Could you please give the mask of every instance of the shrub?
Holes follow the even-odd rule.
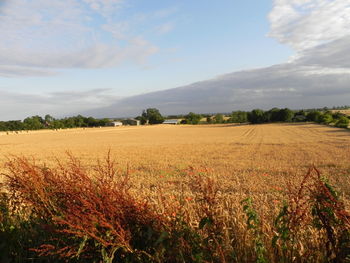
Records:
[[[336,127],[343,128],[348,128],[349,124],[349,119],[347,117],[343,116],[341,116],[337,121],[335,124]]]
[[[202,117],[200,114],[196,114],[192,112],[188,113],[185,117],[185,119],[186,123],[184,124],[198,124],[200,121]]]
[[[331,114],[327,113],[325,113],[321,115],[318,120],[319,122],[324,124],[328,124],[332,123],[333,119]]]
[[[82,255],[86,257],[100,258],[104,262],[112,262],[114,258],[135,258],[151,257],[154,251],[153,244],[159,237],[162,218],[150,210],[146,203],[136,200],[128,191],[129,187],[127,175],[122,176],[118,174],[113,162],[108,157],[103,165],[100,161],[93,171],[85,169],[77,159],[70,157],[70,162],[66,164],[60,164],[53,169],[43,166],[39,166],[25,158],[16,158],[7,163],[8,174],[6,174],[8,190],[11,196],[15,197],[17,202],[31,209],[31,213],[37,218],[46,218],[50,227],[56,236],[63,236],[58,243],[55,238],[46,240],[47,242],[34,250],[43,256],[58,255],[63,258],[75,259]]]

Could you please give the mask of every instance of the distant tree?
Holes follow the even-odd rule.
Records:
[[[183,115],[168,115],[167,118],[170,119],[180,119],[184,117]]]
[[[229,122],[234,123],[244,123],[248,122],[248,113],[243,111],[235,111],[231,113],[229,120]]]
[[[268,122],[276,122],[280,121],[281,117],[280,116],[280,109],[275,107],[276,108],[273,108],[268,111],[266,111],[264,115],[265,115],[265,121]]]
[[[345,116],[346,118],[346,115],[338,111],[339,112],[333,112],[335,113],[331,112],[330,113],[332,116],[333,120],[338,120],[342,117]]]
[[[224,123],[224,115],[222,114],[216,114],[214,118],[215,119],[215,123]]]
[[[291,122],[294,116],[294,112],[291,110],[287,108],[284,108],[279,111],[280,120],[278,121],[287,122]]]
[[[55,120],[51,115],[47,114],[46,116],[45,114],[44,121],[45,119],[45,124],[48,125],[49,125]]]
[[[325,124],[329,124],[333,122],[333,119],[331,114],[329,113],[325,113],[321,115],[319,119],[319,122]]]
[[[186,123],[189,124],[198,124],[202,117],[201,115],[193,113],[194,112],[192,112],[188,113],[185,117]]]
[[[265,115],[263,110],[259,109],[255,109],[251,111],[248,115],[248,119],[251,123],[256,124],[265,122]]]
[[[90,127],[96,127],[100,126],[98,122],[98,120],[96,120],[96,119],[92,117],[88,117],[86,120],[87,126]]]
[[[335,126],[341,128],[348,128],[349,124],[349,118],[345,117],[346,116],[342,116],[336,121]]]
[[[180,121],[180,124],[190,124],[188,120],[186,119],[184,119]]]
[[[54,120],[51,124],[51,128],[54,129],[58,129],[65,128],[64,123],[60,120]]]
[[[35,116],[29,117],[25,119],[24,120],[23,122],[25,129],[31,130],[35,130],[42,129],[45,127],[45,122],[43,118],[37,115]]]
[[[211,124],[213,121],[211,116],[207,116],[209,117],[206,117],[206,120],[208,124]]]
[[[306,116],[307,114],[307,112],[303,110],[300,110],[296,112],[295,113],[294,115],[302,116]]]
[[[75,122],[73,118],[71,117],[69,118],[64,118],[62,121],[64,128],[74,128],[75,126]]]
[[[321,115],[321,112],[317,111],[310,111],[306,116],[308,121],[316,122],[320,122],[319,121]]]
[[[165,119],[160,113],[158,109],[154,108],[149,108],[143,111],[141,116],[140,119],[141,124],[146,124],[148,120],[149,125],[150,124],[158,124],[163,123]]]
[[[147,123],[148,123],[148,118],[147,113],[144,109],[141,116],[141,124],[143,125]]]
[[[84,127],[89,126],[87,122],[87,119],[81,115],[78,115],[70,118],[72,119],[74,123],[73,126],[76,127]]]
[[[22,130],[26,129],[24,123],[19,120],[9,120],[11,121],[3,122],[2,121],[1,129],[4,131],[11,131]]]

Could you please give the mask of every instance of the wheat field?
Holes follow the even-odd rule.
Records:
[[[158,213],[175,220],[180,215],[191,228],[197,229],[204,216],[215,218],[215,226],[219,227],[222,240],[219,251],[224,246],[227,251],[235,250],[237,259],[244,259],[246,263],[255,258],[255,242],[257,233],[253,234],[247,226],[247,216],[242,208],[242,200],[249,198],[254,202],[254,208],[257,212],[263,235],[258,238],[264,242],[267,250],[266,254],[272,262],[279,262],[275,247],[270,244],[276,234],[274,223],[285,200],[291,200],[291,193],[301,185],[304,177],[310,167],[315,166],[320,172],[340,193],[346,209],[350,209],[350,134],[348,130],[315,124],[263,124],[261,125],[204,125],[192,126],[188,125],[170,126],[163,125],[134,127],[75,129],[54,131],[48,130],[13,133],[0,133],[1,166],[13,156],[25,156],[54,167],[57,162],[69,159],[67,152],[79,159],[84,166],[93,168],[97,159],[104,160],[108,154],[116,161],[120,175],[127,174],[131,193]],[[324,238],[322,231],[310,230],[310,225],[306,219],[304,227],[298,230],[298,241],[295,252],[302,259],[306,254],[319,261],[322,256],[317,251],[323,250]],[[300,211],[290,214],[297,216]]]
[[[285,178],[291,177],[296,174],[305,173],[308,167],[315,165],[326,176],[330,175],[335,182],[346,191],[350,191],[347,181],[343,176],[350,173],[350,133],[346,130],[315,124],[264,124],[262,125],[229,125],[169,126],[165,125],[134,127],[70,129],[57,131],[47,130],[16,133],[0,133],[0,162],[4,163],[9,156],[14,155],[29,156],[44,162],[48,162],[67,157],[66,152],[70,152],[84,162],[91,163],[97,158],[103,158],[109,150],[121,169],[128,169],[139,176],[139,180],[152,184],[159,183],[159,176],[166,174],[173,174],[190,166],[201,169],[206,169],[212,173],[224,178],[231,178],[242,190],[254,184],[254,190],[262,190],[272,183],[283,185]]]

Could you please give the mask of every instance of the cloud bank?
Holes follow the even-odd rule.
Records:
[[[143,108],[152,107],[157,107],[166,114],[194,112],[227,112],[240,109],[249,110],[255,108],[270,108],[274,107],[307,108],[350,104],[350,1],[338,0],[274,0],[274,6],[268,17],[271,25],[269,36],[293,48],[296,54],[287,63],[264,68],[232,73],[209,80],[196,83],[183,87],[136,96],[121,100],[109,107],[102,108],[93,112],[97,116],[128,116],[139,114]]]
[[[89,110],[111,104],[121,99],[113,94],[112,90],[106,89],[98,89],[79,91],[73,91],[53,92],[45,94],[32,94],[7,91],[0,89],[0,103],[1,107],[0,116],[0,120],[18,119],[19,120],[32,115],[39,115],[43,116],[48,114],[59,117],[71,116],[72,113],[81,112],[85,110]]]
[[[327,72],[317,67],[309,67],[297,66],[294,64],[283,64],[270,67],[228,74],[209,80],[191,84],[187,86],[130,97],[118,101],[110,106],[84,112],[84,114],[91,115],[98,117],[121,117],[136,116],[140,114],[143,109],[150,107],[158,107],[162,113],[167,114],[195,112],[204,113],[229,112],[236,110],[250,110],[254,108],[260,108],[269,109],[273,107],[289,107],[294,109],[341,105],[345,105],[349,103],[350,99],[350,75],[332,71]]]

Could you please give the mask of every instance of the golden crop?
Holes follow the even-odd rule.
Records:
[[[50,130],[0,134],[1,164],[10,156],[15,155],[30,156],[49,165],[68,158],[67,152],[78,158],[86,165],[94,165],[97,159],[104,159],[109,151],[118,164],[120,173],[128,174],[132,185],[131,191],[141,200],[145,200],[159,213],[171,217],[181,213],[191,225],[197,226],[203,214],[214,213],[220,225],[227,233],[227,243],[233,242],[231,232],[238,239],[235,250],[243,256],[252,239],[247,229],[245,215],[242,211],[241,201],[250,196],[254,201],[254,205],[261,218],[265,241],[273,238],[273,222],[284,199],[288,199],[289,190],[300,184],[302,176],[306,174],[309,168],[314,166],[342,193],[345,206],[349,209],[350,182],[348,178],[350,174],[350,134],[348,130],[314,124],[264,124],[262,125],[202,125],[194,126],[186,125],[172,126],[160,125],[156,126],[76,129],[54,131]],[[308,247],[321,242],[317,233],[305,233],[305,237],[299,237]],[[274,248],[267,247],[271,256]],[[300,248],[301,256],[304,248]]]
[[[15,155],[31,156],[37,160],[47,163],[66,157],[67,151],[87,164],[94,163],[96,158],[104,158],[109,150],[121,169],[127,170],[136,177],[135,184],[141,187],[161,185],[173,176],[178,181],[184,179],[179,176],[182,170],[190,166],[216,176],[221,184],[236,193],[254,194],[263,193],[265,197],[276,192],[273,188],[284,188],[287,180],[293,179],[294,176],[304,174],[310,166],[315,165],[324,176],[330,176],[331,181],[345,193],[350,191],[349,182],[344,176],[350,172],[350,133],[346,130],[315,124],[265,124],[263,125],[222,125],[172,126],[161,125],[155,126],[104,128],[73,129],[53,131],[49,130],[14,133],[0,133],[1,157],[0,161],[4,162],[8,156]]]

